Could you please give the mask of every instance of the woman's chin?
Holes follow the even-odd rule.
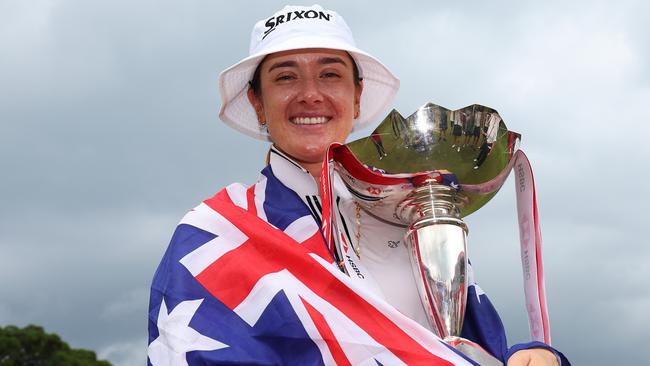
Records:
[[[301,163],[318,163],[323,161],[328,148],[329,144],[318,144],[320,145],[305,146],[301,146],[300,149],[296,149],[292,151],[287,151],[285,152],[296,160]]]

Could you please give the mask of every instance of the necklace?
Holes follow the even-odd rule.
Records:
[[[360,260],[361,256],[361,246],[360,242],[361,232],[361,206],[355,201],[354,200],[355,210],[355,220],[356,228],[355,233],[356,245],[353,245],[353,249]]]

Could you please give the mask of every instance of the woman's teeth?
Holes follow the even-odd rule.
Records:
[[[297,118],[292,118],[290,121],[295,124],[304,125],[322,124],[327,122],[330,119],[327,117],[295,117]]]

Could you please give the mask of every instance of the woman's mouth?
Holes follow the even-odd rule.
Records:
[[[290,122],[294,124],[301,125],[314,125],[327,123],[331,118],[332,117],[327,117],[321,116],[319,117],[295,117],[290,119]]]

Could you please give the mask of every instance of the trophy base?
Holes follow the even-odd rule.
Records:
[[[484,366],[503,366],[503,363],[483,349],[480,345],[466,339],[459,337],[448,336],[444,340],[445,342],[453,347],[478,364]]]

